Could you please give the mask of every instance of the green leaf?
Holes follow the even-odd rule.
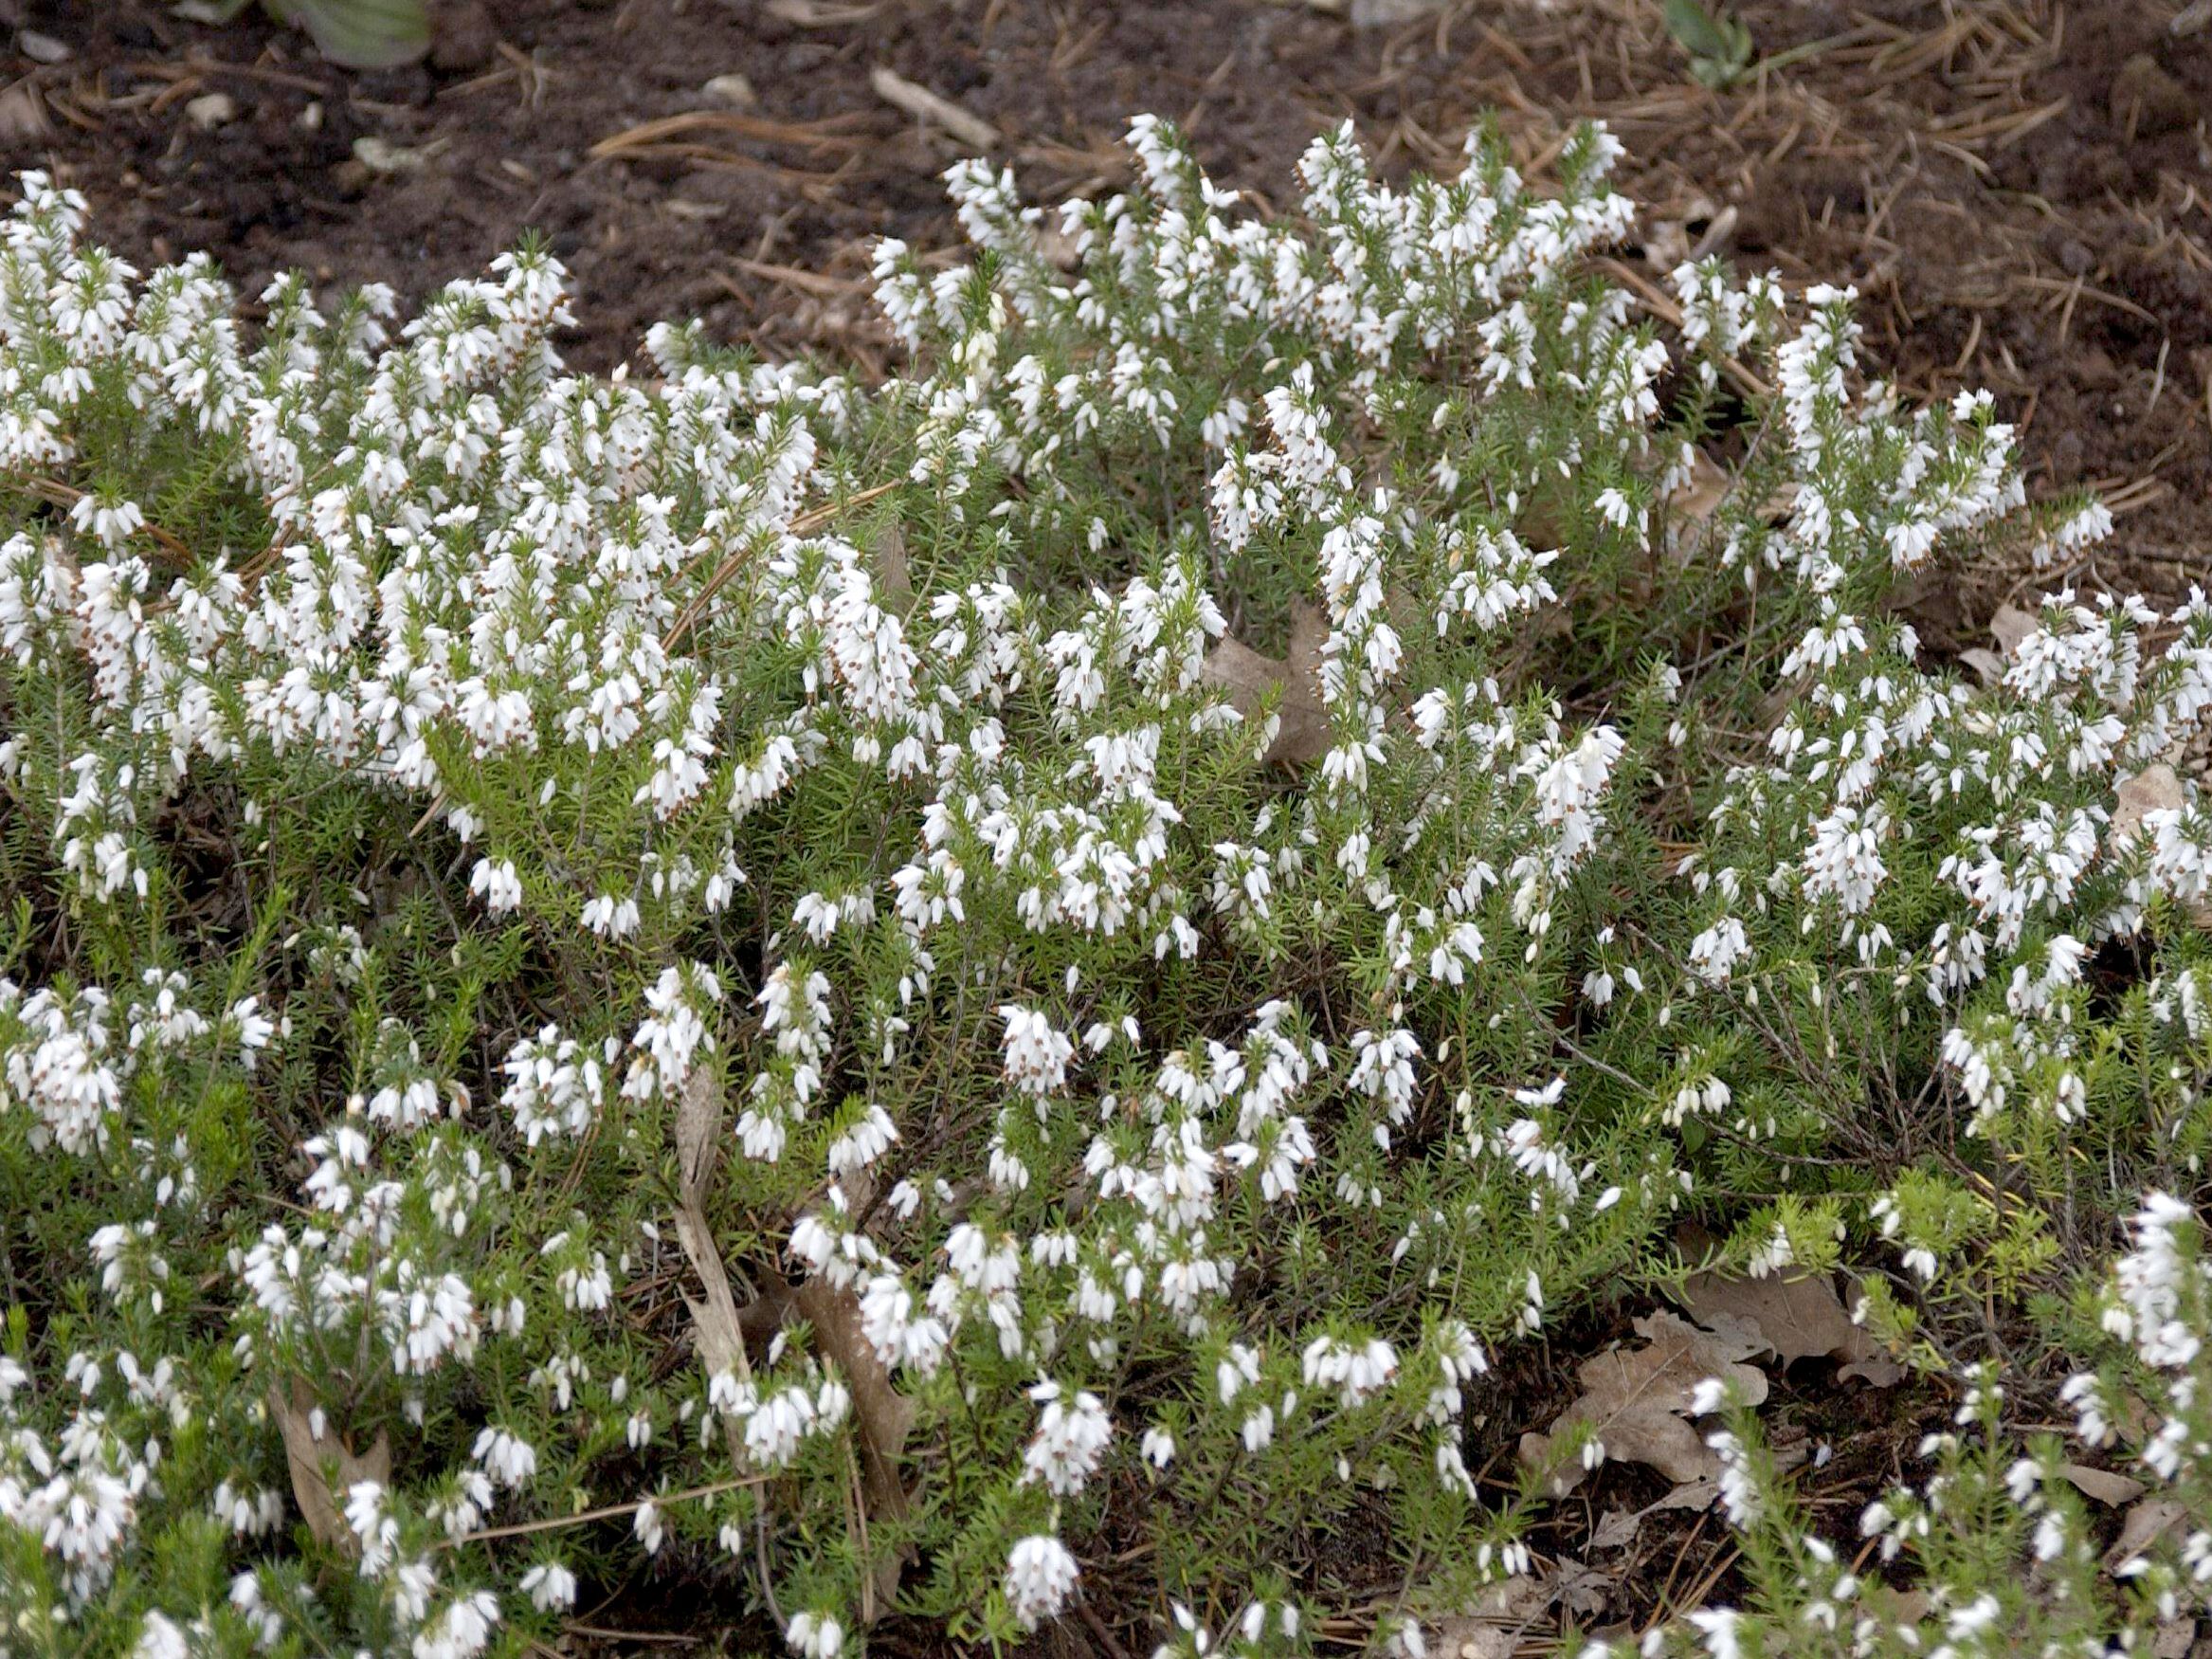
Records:
[[[1720,23],[1696,0],[1666,0],[1665,22],[1670,33],[1694,58],[1725,60],[1729,53],[1730,44]]]
[[[1668,30],[1692,57],[1692,73],[1703,85],[1724,87],[1739,77],[1751,61],[1754,46],[1748,26],[1725,11],[1710,11],[1697,0],[1667,0],[1665,15]]]
[[[430,27],[426,0],[268,0],[270,11],[307,29],[327,61],[351,69],[390,68],[418,61],[430,49]]]

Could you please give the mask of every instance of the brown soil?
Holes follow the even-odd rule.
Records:
[[[861,284],[869,239],[892,233],[927,247],[955,241],[935,175],[964,146],[882,101],[869,73],[886,66],[990,123],[1033,197],[1099,190],[1122,176],[1118,132],[1138,109],[1173,115],[1218,175],[1284,200],[1297,150],[1323,125],[1352,116],[1388,168],[1448,164],[1469,119],[1487,106],[1532,156],[1577,116],[1604,116],[1630,146],[1629,187],[1651,207],[1632,265],[1660,270],[1701,241],[1796,282],[1852,281],[1862,290],[1873,354],[1915,396],[1987,385],[2022,427],[2035,487],[2096,483],[2123,514],[2122,535],[2079,577],[2173,595],[2203,576],[2212,532],[2212,35],[2172,36],[2179,0],[1747,0],[1738,8],[1764,55],[1804,53],[1721,93],[1696,86],[1653,0],[1465,0],[1393,27],[1364,27],[1296,0],[625,0],[620,4],[449,0],[437,64],[356,78],[321,64],[300,38],[254,20],[216,30],[178,20],[154,0],[0,0],[0,14],[63,44],[62,62],[18,57],[0,102],[0,164],[50,166],[94,198],[101,237],[140,261],[209,248],[248,286],[293,265],[329,282],[381,279],[414,297],[539,229],[575,272],[580,293],[576,361],[604,367],[628,354],[652,320],[694,316],[769,353],[878,351]],[[2008,570],[1975,572],[1924,608],[1937,646],[1974,644],[1984,618],[2036,579]],[[357,141],[375,140],[401,170],[377,173],[358,159]],[[704,89],[733,73],[757,92],[749,105]]]
[[[1450,165],[1469,120],[1488,107],[1532,163],[1582,115],[1605,118],[1631,150],[1625,183],[1650,209],[1624,268],[1648,279],[1702,244],[1799,283],[1851,281],[1863,294],[1869,355],[1916,398],[1986,385],[2022,428],[2034,490],[2095,483],[2121,516],[2119,537],[2073,574],[1978,568],[1945,576],[1914,611],[1938,648],[1977,644],[1997,604],[2072,578],[2172,596],[2212,574],[2212,34],[2174,37],[2171,0],[1742,0],[1761,54],[1803,53],[1718,93],[1696,85],[1655,0],[1463,0],[1395,27],[1364,28],[1300,0],[451,0],[437,64],[350,77],[260,20],[214,30],[181,21],[155,0],[0,0],[0,20],[59,41],[67,55],[0,53],[0,167],[47,166],[93,199],[100,238],[144,264],[208,248],[252,292],[275,269],[300,266],[324,283],[386,280],[412,299],[539,229],[577,278],[576,362],[605,368],[628,355],[652,320],[694,317],[772,356],[817,349],[883,361],[863,293],[869,240],[889,233],[934,248],[957,241],[936,175],[965,146],[882,101],[869,76],[886,66],[989,123],[1034,200],[1107,189],[1124,176],[1119,132],[1140,109],[1176,118],[1218,177],[1286,202],[1296,155],[1315,132],[1351,116],[1388,170]],[[1925,1390],[1877,1395],[1821,1387],[1777,1391],[1777,1410],[1839,1454],[1805,1484],[1841,1513],[1871,1497],[1941,1400]],[[1726,1574],[1725,1537],[1714,1522],[1659,1515],[1608,1570],[1619,1591],[1592,1622],[1644,1621]],[[1608,1468],[1538,1534],[1542,1547],[1579,1557],[1604,1509],[1650,1502],[1640,1474]],[[1477,1438],[1485,1456],[1565,1404],[1571,1365],[1519,1376]],[[1105,1612],[1130,1651],[1151,1647],[1142,1607]],[[758,94],[748,103],[705,88],[735,73]],[[928,1632],[892,1628],[888,1649],[930,1648]],[[1582,1335],[1601,1342],[1626,1325],[1616,1309]]]

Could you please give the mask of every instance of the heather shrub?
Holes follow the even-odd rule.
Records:
[[[527,246],[400,322],[390,294],[271,285],[251,320],[204,260],[141,276],[83,240],[84,204],[32,174],[0,252],[0,870],[12,902],[0,960],[0,1652],[517,1654],[651,1574],[827,1659],[891,1612],[1000,1646],[1083,1610],[1152,1616],[1167,1650],[1300,1650],[1335,1612],[1410,1650],[1425,1617],[1521,1569],[1546,1468],[1478,1486],[1465,1456],[1495,1358],[1585,1304],[1677,1274],[1677,1226],[1700,1221],[1736,1272],[1864,1268],[1859,1318],[1901,1358],[1969,1400],[1925,1488],[1867,1520],[1931,1589],[1876,1615],[1738,1410],[1710,1399],[1756,1598],[1651,1640],[1906,1652],[2130,1631],[2189,1596],[2205,1530],[2158,1542],[2125,1597],[2101,1586],[2079,1507],[2011,1447],[2001,1325],[2032,1319],[2094,1435],[2155,1379],[2177,1424],[2141,1448],[2200,1527],[2193,1371],[2208,1317],[2187,1204],[2204,1145],[2206,814],[2164,765],[2212,703],[2212,612],[2061,593],[1988,689],[1924,654],[1892,595],[1934,559],[2071,554],[2112,529],[2086,499],[2029,504],[1990,399],[1908,408],[1859,361],[1850,294],[1685,266],[1665,334],[1591,263],[1632,224],[1601,128],[1578,132],[1539,189],[1481,132],[1458,179],[1376,183],[1347,132],[1315,143],[1296,217],[1271,222],[1202,176],[1165,126],[1136,122],[1131,190],[1046,218],[981,163],[950,175],[972,259],[935,272],[887,242],[876,276],[906,372],[876,388],[660,327],[632,373],[572,375],[554,349],[570,303],[557,263]],[[1386,1538],[1394,1595],[1349,1590],[1333,1541],[1354,1522]]]

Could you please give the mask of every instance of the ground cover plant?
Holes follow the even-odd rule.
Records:
[[[272,285],[251,322],[205,260],[140,276],[92,245],[82,202],[32,175],[0,251],[0,865],[11,902],[0,1000],[0,1651],[138,1654],[533,1651],[648,1557],[753,1608],[792,1650],[828,1659],[893,1613],[996,1648],[1104,1609],[1170,1652],[1311,1650],[1333,1613],[1397,1650],[1528,1560],[1529,1520],[1606,1446],[1604,1420],[1561,1423],[1520,1468],[1480,1484],[1462,1450],[1496,1359],[1601,1294],[1697,1267],[1786,1284],[1850,1263],[1863,1354],[1956,1382],[1964,1405],[1913,1486],[1839,1525],[1801,1505],[1728,1366],[1686,1406],[1744,1551],[1746,1596],[1652,1627],[1645,1646],[1737,1652],[2103,1651],[2187,1616],[2212,1558],[2197,1188],[2206,1130],[2205,814],[2172,765],[2212,699],[2212,612],[2056,596],[1987,686],[1925,659],[1886,597],[1931,562],[2000,548],[2055,560],[2112,528],[2086,498],[2028,503],[1989,399],[1905,408],[1859,358],[1850,294],[1684,265],[1663,332],[1590,263],[1633,224],[1602,128],[1582,129],[1535,184],[1480,130],[1458,178],[1377,185],[1347,132],[1315,144],[1296,213],[1271,220],[1203,178],[1165,125],[1134,123],[1135,189],[1043,215],[982,163],[951,174],[971,260],[942,270],[885,243],[876,292],[911,361],[876,388],[658,328],[638,368],[604,380],[562,369],[563,273],[528,246],[401,321],[388,294]],[[2022,1440],[2005,1398],[2062,1382],[2077,1433],[2156,1486],[2168,1525],[2107,1574],[2058,1438]],[[1386,1516],[1392,1595],[1333,1605],[1327,1540],[1353,1516]]]

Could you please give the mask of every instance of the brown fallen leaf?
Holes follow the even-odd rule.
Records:
[[[51,137],[52,127],[36,83],[27,79],[18,82],[0,96],[0,141],[27,144],[42,141]]]
[[[1553,1599],[1545,1585],[1534,1577],[1515,1577],[1486,1588],[1463,1612],[1432,1620],[1426,1635],[1427,1650],[1441,1659],[1511,1659],[1524,1634],[1530,1632]]]
[[[1831,1358],[1840,1362],[1840,1378],[1863,1381],[1875,1387],[1892,1387],[1905,1373],[1871,1334],[1852,1321],[1832,1277],[1826,1273],[1771,1274],[1765,1277],[1738,1277],[1708,1272],[1694,1275],[1684,1286],[1685,1308],[1694,1320],[1712,1328],[1716,1316],[1730,1316],[1753,1328],[1785,1365],[1804,1358]]]
[[[2133,1504],[2125,1516],[2119,1537],[2100,1559],[2107,1573],[2116,1576],[2148,1550],[2157,1540],[2183,1522],[2187,1512],[2181,1503],[2167,1499],[2145,1499]]]
[[[1693,453],[1691,474],[1668,498],[1668,509],[1678,543],[1685,540],[1692,533],[1702,529],[1726,499],[1732,483],[1728,474],[1700,448]]]
[[[2107,833],[2106,849],[2112,857],[2124,856],[2141,835],[2146,816],[2155,811],[2179,811],[2187,805],[2187,793],[2174,766],[2159,761],[2118,784]],[[2187,914],[2200,926],[2212,927],[2212,900],[2199,898],[2186,903]]]
[[[332,1431],[326,1419],[317,1433],[317,1403],[303,1379],[294,1377],[287,1391],[272,1387],[269,1401],[284,1444],[293,1493],[311,1533],[317,1541],[350,1558],[358,1555],[358,1540],[343,1515],[346,1495],[360,1482],[390,1483],[391,1456],[389,1435],[381,1430],[368,1450],[356,1457]]]
[[[1993,687],[2002,681],[2006,667],[2004,660],[1996,652],[1985,647],[1974,647],[1958,651],[1958,659],[1962,665],[1971,670],[1984,688]]]
[[[1590,1545],[1592,1551],[1624,1547],[1634,1541],[1645,1518],[1671,1510],[1700,1510],[1710,1507],[1718,1496],[1717,1484],[1707,1479],[1678,1484],[1659,1499],[1638,1510],[1607,1510],[1593,1533]]]
[[[2178,811],[2186,805],[2185,792],[2175,767],[2160,761],[2118,784],[2107,836],[2108,848],[2116,853],[2131,843],[2139,832],[2147,815],[2155,811]]]
[[[1321,652],[1329,631],[1325,615],[1311,601],[1300,601],[1293,608],[1286,657],[1279,659],[1265,657],[1234,638],[1223,637],[1209,651],[1201,671],[1202,683],[1225,688],[1231,704],[1248,720],[1258,720],[1262,702],[1279,686],[1278,728],[1262,757],[1269,764],[1299,765],[1319,759],[1332,746],[1330,724],[1320,693]]]
[[[2003,654],[2008,658],[2017,654],[2022,643],[2043,628],[2039,615],[2009,604],[2000,606],[1991,622],[1990,631]]]
[[[1726,1314],[1714,1316],[1722,1329],[1704,1330],[1677,1315],[1662,1311],[1636,1320],[1634,1328],[1647,1345],[1634,1350],[1614,1348],[1584,1361],[1578,1372],[1585,1393],[1561,1414],[1550,1434],[1523,1434],[1519,1449],[1524,1463],[1542,1463],[1558,1434],[1577,1424],[1588,1424],[1608,1460],[1644,1464],[1677,1483],[1718,1480],[1720,1461],[1693,1423],[1693,1395],[1698,1384],[1711,1376],[1732,1382],[1743,1403],[1755,1407],[1766,1400],[1769,1384],[1764,1372],[1743,1360],[1768,1348],[1763,1337]],[[1578,1464],[1552,1476],[1553,1495],[1561,1497],[1580,1484],[1586,1470]]]
[[[739,1316],[726,1270],[704,1215],[703,1204],[718,1151],[724,1114],[723,1092],[711,1069],[698,1066],[686,1079],[680,1094],[675,1129],[679,1155],[680,1191],[676,1220],[679,1242],[701,1285],[701,1298],[684,1297],[700,1356],[710,1375],[728,1373],[743,1379],[751,1376]],[[742,1426],[726,1419],[725,1428],[734,1454],[742,1447]]]
[[[2147,1488],[2144,1483],[2127,1475],[2076,1463],[2067,1463],[2061,1467],[2061,1472],[2070,1484],[2094,1503],[2110,1507],[2127,1504],[2141,1497]]]
[[[858,1298],[852,1289],[839,1287],[814,1275],[797,1288],[793,1300],[800,1314],[809,1322],[822,1352],[843,1371],[853,1397],[854,1413],[861,1430],[862,1462],[873,1510],[902,1519],[908,1511],[908,1497],[897,1467],[916,1414],[913,1400],[897,1392],[884,1364],[863,1333]]]
[[[878,602],[881,608],[903,615],[910,610],[914,597],[904,535],[898,517],[894,513],[885,519],[874,549],[874,573]]]
[[[1919,1589],[1896,1589],[1885,1584],[1875,1584],[1867,1587],[1862,1603],[1870,1613],[1895,1627],[1915,1626],[1927,1616],[1931,1603],[1930,1595]]]
[[[1586,1620],[1603,1611],[1619,1583],[1616,1576],[1591,1567],[1578,1558],[1562,1554],[1556,1559],[1554,1575],[1547,1583],[1552,1598],[1572,1619]]]

